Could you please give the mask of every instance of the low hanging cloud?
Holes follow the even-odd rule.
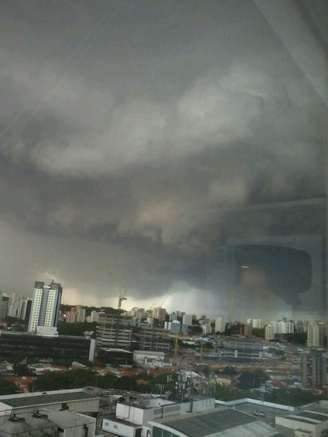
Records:
[[[124,287],[135,300],[149,299],[166,294],[179,296],[187,290],[199,290],[212,298],[221,291],[203,281],[207,265],[216,255],[214,248],[224,243],[228,233],[264,233],[272,227],[273,217],[260,217],[252,222],[237,226],[233,209],[259,202],[321,196],[325,169],[320,156],[321,139],[326,135],[325,111],[310,85],[268,33],[263,38],[263,46],[258,50],[258,32],[246,28],[245,42],[233,39],[241,24],[232,28],[218,25],[205,8],[202,15],[194,15],[193,8],[187,8],[181,16],[188,25],[182,30],[174,25],[180,18],[160,15],[161,26],[148,30],[156,33],[154,40],[144,37],[144,27],[133,23],[151,12],[148,7],[133,21],[119,1],[118,14],[131,29],[127,34],[115,23],[96,32],[97,44],[85,55],[88,62],[84,63],[67,50],[65,31],[62,37],[65,44],[52,47],[54,39],[44,31],[44,46],[24,32],[28,49],[4,50],[0,51],[0,183],[2,232],[17,235],[36,245],[34,250],[15,249],[7,237],[3,244],[21,267],[26,262],[20,281],[14,278],[15,262],[2,270],[10,272],[14,287],[24,290],[24,281],[30,283],[39,274],[49,271],[77,295],[88,297],[92,287],[100,302]],[[231,32],[230,50],[217,50],[220,31]],[[204,37],[196,39],[188,33],[201,18],[205,20]],[[249,22],[263,33],[263,24],[255,11]],[[126,34],[138,35],[136,42],[127,47]],[[75,32],[85,33],[78,14]],[[22,27],[15,11],[12,20],[18,31]],[[172,26],[177,35],[172,41],[166,25]],[[60,41],[59,26],[49,18]],[[36,19],[32,10],[23,11],[31,20]],[[58,50],[58,57],[49,54],[49,46]],[[39,249],[44,246],[53,248],[50,253]],[[230,13],[219,6],[219,15]],[[116,275],[108,275],[109,263]],[[103,5],[110,18],[113,12]]]
[[[55,72],[49,67],[34,71],[33,65],[16,63],[10,59],[7,66],[8,74],[3,77],[8,80],[10,70],[18,73],[11,76],[12,87],[25,100],[21,102],[22,109],[23,131],[17,132],[17,126],[8,132],[9,142],[4,148],[8,156],[15,160],[22,156],[42,171],[55,175],[67,175],[71,177],[92,177],[115,175],[134,166],[160,163],[164,165],[172,160],[185,158],[200,153],[207,148],[226,148],[237,143],[254,143],[270,150],[272,154],[284,157],[285,153],[291,154],[290,145],[302,141],[297,146],[300,158],[307,157],[307,140],[313,139],[318,121],[317,116],[319,111],[310,92],[305,92],[306,84],[299,78],[297,88],[293,77],[276,78],[271,74],[257,70],[255,66],[240,63],[234,64],[224,72],[214,70],[191,83],[182,94],[169,102],[138,100],[123,103],[115,102],[109,90],[105,92],[89,85],[78,78]],[[39,119],[54,125],[47,130],[38,126]],[[313,122],[305,128],[304,124],[309,118]],[[285,137],[290,144],[285,144]]]

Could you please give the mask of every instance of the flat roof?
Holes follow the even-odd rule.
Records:
[[[54,422],[58,426],[64,429],[80,426],[87,424],[91,424],[96,423],[96,419],[92,417],[86,415],[75,413],[68,411],[59,411],[46,409],[46,413],[49,419]]]
[[[308,418],[306,418],[302,416],[293,415],[291,416],[287,416],[286,419],[288,419],[299,422],[314,425],[318,424],[318,422],[319,421]]]
[[[101,347],[100,349],[106,352],[120,352],[125,353],[132,354],[132,352],[128,350],[119,348],[113,348]]]
[[[96,396],[92,395],[82,391],[76,391],[78,392],[60,393],[47,393],[38,395],[28,394],[24,396],[15,396],[1,397],[0,400],[2,404],[5,404],[15,408],[27,407],[37,405],[43,405],[59,403],[82,400],[95,399],[100,399]]]
[[[256,404],[249,402],[242,402],[244,403],[237,404],[233,407],[237,410],[254,416],[255,417],[267,422],[274,423],[274,420],[277,415],[281,416],[285,416],[290,415],[296,412],[287,410],[277,407],[277,408],[270,406],[260,404]]]
[[[102,419],[107,420],[116,423],[120,423],[135,429],[141,428],[142,426],[126,420],[118,418],[114,416],[104,416],[104,418]]]
[[[49,336],[39,335],[34,333],[28,332],[12,331],[0,330],[0,336],[11,336],[36,338],[59,339],[66,339],[85,340],[89,340],[90,342],[90,338],[84,336],[64,335],[59,334],[54,336]]]
[[[180,419],[160,421],[160,424],[168,426],[191,437],[202,437],[223,431],[227,429],[236,427],[241,425],[245,425],[257,421],[254,417],[248,415],[241,412],[230,409],[224,409],[226,410],[213,411],[208,413],[184,417]]]
[[[319,412],[307,411],[302,411],[295,415],[304,418],[302,417],[307,418],[319,421],[321,422],[328,421],[328,419],[327,415],[321,414]]]

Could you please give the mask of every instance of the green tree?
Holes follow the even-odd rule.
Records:
[[[262,384],[268,379],[267,375],[260,368],[252,372],[248,371],[241,372],[239,376],[238,383],[239,388],[244,390],[248,390],[250,389],[259,387]]]
[[[252,335],[256,336],[257,337],[264,338],[265,336],[265,328],[253,328],[252,331]]]
[[[30,376],[31,374],[31,372],[26,364],[19,363],[15,363],[13,366],[13,369],[16,375],[19,376]]]
[[[0,395],[14,394],[19,392],[17,385],[9,381],[4,378],[0,378]]]
[[[249,392],[245,390],[240,390],[233,388],[233,387],[222,384],[216,384],[215,389],[215,397],[217,400],[228,401],[244,398],[249,396]]]
[[[87,322],[80,322],[74,323],[60,322],[58,325],[58,332],[61,336],[62,335],[83,336],[85,331],[91,331],[95,332],[96,328],[96,322],[89,323]]]
[[[224,375],[231,376],[236,376],[238,372],[237,372],[235,368],[230,366],[226,366],[222,371],[223,376]]]
[[[54,390],[63,389],[77,388],[89,385],[96,385],[97,379],[96,375],[92,371],[88,370],[80,369],[63,372],[49,372],[42,375],[38,376],[32,384],[32,391]]]
[[[290,389],[286,388],[279,389],[274,389],[272,392],[265,395],[265,401],[273,402],[293,406],[299,406],[326,398],[324,396],[315,394],[307,390],[303,390],[298,388],[294,388]]]

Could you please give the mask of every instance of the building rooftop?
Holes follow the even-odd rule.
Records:
[[[313,411],[308,411],[304,410],[290,416],[288,417],[292,420],[310,424],[317,424],[319,423],[328,421],[328,416],[327,414],[323,414]]]
[[[91,424],[96,422],[95,418],[85,415],[69,411],[65,411],[45,410],[48,416],[51,421],[61,428],[64,429]]]
[[[15,408],[29,407],[31,406],[44,405],[67,402],[72,401],[94,399],[98,399],[98,397],[93,395],[89,394],[82,390],[60,390],[56,391],[43,392],[18,394],[19,395],[0,396],[0,403],[2,406],[6,405]]]
[[[218,411],[213,411],[209,413],[195,415],[161,421],[160,423],[170,427],[190,437],[203,437],[226,430],[226,429],[248,424],[254,422],[254,418],[246,414],[230,409],[223,409],[225,410],[218,409]]]
[[[108,415],[110,416],[106,416],[102,418],[109,421],[120,423],[123,424],[132,428],[140,428],[140,425],[124,419],[120,418],[118,418],[114,415]]]
[[[43,337],[33,332],[18,331],[14,331],[0,330],[0,336],[8,336],[27,337],[39,339],[42,339]],[[83,341],[85,340],[90,341],[90,338],[84,336],[64,335],[58,335],[54,337],[46,337],[51,339],[53,339],[51,338],[63,340],[68,339],[74,339],[79,341]]]
[[[293,414],[295,412],[281,408],[279,408],[279,405],[275,406],[270,406],[263,404],[249,402],[245,401],[245,402],[237,404],[233,407],[237,410],[247,414],[251,415],[269,423],[274,423],[275,418],[277,415],[282,416]]]
[[[131,354],[132,352],[128,350],[120,348],[112,348],[103,347],[99,348],[103,351],[108,352],[119,352],[124,353]]]

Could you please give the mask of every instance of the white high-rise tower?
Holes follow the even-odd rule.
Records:
[[[57,333],[56,327],[58,322],[60,306],[61,305],[62,287],[59,283],[52,281],[49,285],[45,285],[44,282],[36,281],[33,293],[33,299],[29,322],[28,331],[49,335],[56,335]]]

